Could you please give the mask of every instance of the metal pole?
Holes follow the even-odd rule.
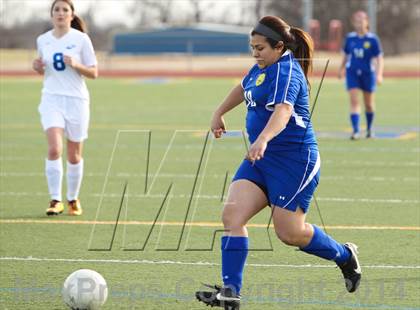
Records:
[[[303,29],[307,32],[309,31],[310,21],[312,19],[313,15],[313,0],[303,0],[303,9],[304,7],[303,16]]]
[[[368,11],[369,21],[370,31],[374,33],[376,33],[377,26],[377,22],[376,18],[377,14],[377,0],[369,0],[368,3]]]

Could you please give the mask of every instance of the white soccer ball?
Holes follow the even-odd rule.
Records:
[[[94,310],[99,309],[106,302],[108,294],[108,288],[105,280],[98,272],[87,269],[80,269],[69,275],[63,284],[62,295],[64,302],[70,309],[77,310]]]

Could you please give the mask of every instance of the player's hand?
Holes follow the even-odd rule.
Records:
[[[383,75],[377,75],[376,80],[377,84],[380,85],[382,84],[383,80]]]
[[[76,68],[78,64],[76,60],[72,57],[70,56],[64,55],[63,59],[65,64],[68,65],[73,68],[76,69]]]
[[[344,69],[339,69],[338,74],[338,79],[342,79],[344,75]]]
[[[40,74],[42,74],[44,71],[44,67],[45,65],[42,60],[41,57],[39,57],[35,59],[32,64],[33,69]]]
[[[250,147],[248,152],[246,156],[246,159],[252,162],[254,162],[257,160],[259,160],[264,157],[264,154],[267,147],[267,141],[263,139],[259,138],[250,146]]]
[[[211,130],[215,138],[219,138],[223,135],[222,134],[226,132],[225,126],[225,122],[223,116],[217,115],[219,114],[214,114],[214,115],[211,122]]]

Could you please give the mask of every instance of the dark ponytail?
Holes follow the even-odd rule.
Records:
[[[265,16],[259,20],[259,24],[269,28],[268,30],[258,26],[251,32],[251,36],[257,33],[266,37],[267,41],[273,49],[275,47],[281,42],[284,44],[284,48],[292,51],[295,57],[299,62],[305,75],[308,84],[309,86],[308,75],[312,70],[312,61],[314,46],[311,36],[306,32],[301,29],[289,26],[284,20],[276,16]],[[261,32],[258,32],[259,28]]]
[[[71,28],[73,28],[80,31],[85,33],[87,32],[87,28],[85,23],[81,18],[74,14],[73,19],[71,22]]]
[[[314,44],[312,39],[310,35],[306,32],[299,28],[291,27],[290,32],[294,37],[294,47],[293,54],[298,60],[304,72],[306,78],[308,81],[308,74],[312,72],[312,60],[313,56]]]

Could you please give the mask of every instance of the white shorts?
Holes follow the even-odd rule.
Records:
[[[64,133],[68,140],[75,142],[81,142],[88,138],[88,130],[90,113],[89,108],[89,100],[80,98],[61,95],[55,95],[44,93],[42,95],[41,102],[38,108],[41,117],[41,121],[44,131],[53,127],[64,128]]]

